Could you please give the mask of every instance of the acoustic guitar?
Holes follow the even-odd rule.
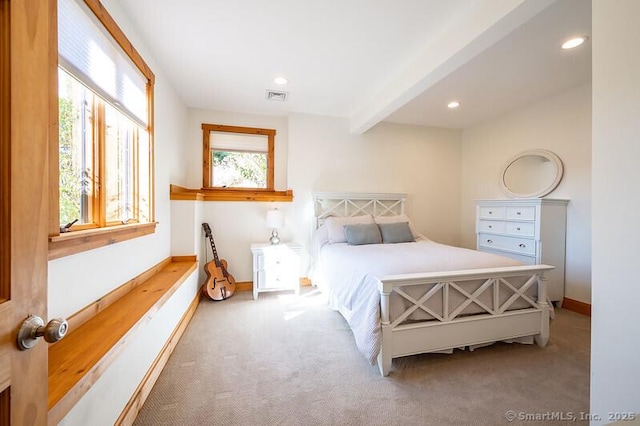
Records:
[[[211,230],[207,222],[202,224],[206,235],[210,242],[213,255],[213,260],[205,264],[204,268],[207,278],[204,287],[206,293],[209,298],[217,301],[224,300],[232,296],[235,292],[236,284],[234,277],[228,273],[226,260],[220,260],[216,249]]]

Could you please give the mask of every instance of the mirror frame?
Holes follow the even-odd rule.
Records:
[[[526,150],[514,156],[503,166],[500,177],[500,183],[503,190],[507,195],[513,198],[540,198],[552,192],[559,184],[563,176],[563,164],[559,157],[555,154],[553,152],[541,149]],[[509,188],[505,181],[506,173],[509,167],[518,160],[524,157],[534,155],[544,157],[555,164],[557,172],[555,178],[550,185],[537,191],[525,194],[512,192]]]

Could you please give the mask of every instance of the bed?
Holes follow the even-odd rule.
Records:
[[[457,348],[471,349],[498,341],[515,341],[546,346],[549,336],[550,305],[547,301],[545,273],[554,267],[546,265],[524,265],[512,259],[492,254],[437,243],[418,233],[405,212],[406,194],[314,193],[315,228],[312,239],[311,250],[313,261],[311,278],[313,283],[327,294],[331,307],[339,311],[351,327],[359,350],[373,363],[377,363],[381,374],[386,377],[390,372],[393,358],[429,352],[449,352]],[[375,235],[376,228],[382,236]]]

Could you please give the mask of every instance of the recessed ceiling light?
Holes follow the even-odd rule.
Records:
[[[448,108],[452,109],[456,108],[460,106],[460,103],[457,101],[453,101],[447,104]]]
[[[581,45],[589,39],[589,37],[587,36],[578,36],[570,39],[566,41],[561,45],[562,49],[571,49],[577,47]]]
[[[288,81],[286,78],[282,77],[277,77],[273,79],[273,82],[278,85],[284,85],[288,83]]]

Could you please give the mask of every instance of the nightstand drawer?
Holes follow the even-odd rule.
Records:
[[[258,271],[258,278],[261,289],[276,289],[293,288],[298,285],[298,279],[296,271]]]
[[[535,256],[536,252],[536,242],[535,240],[520,238],[497,235],[483,234],[479,234],[478,241],[479,246],[484,247],[503,250],[506,250],[527,255],[531,255]]]
[[[297,256],[293,254],[289,255],[274,255],[266,254],[264,255],[258,255],[257,261],[258,263],[258,269],[270,270],[275,269],[287,268],[294,267],[298,264],[298,260]]]

